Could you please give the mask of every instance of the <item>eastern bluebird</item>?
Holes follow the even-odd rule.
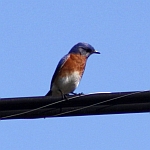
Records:
[[[86,64],[87,58],[92,54],[100,54],[100,52],[96,51],[90,44],[86,43],[79,43],[72,47],[72,48],[67,55],[64,56],[59,62],[56,69],[51,81],[50,91],[45,95],[48,96],[61,96],[63,97],[68,94],[73,92],[77,87],[78,86],[84,72]]]

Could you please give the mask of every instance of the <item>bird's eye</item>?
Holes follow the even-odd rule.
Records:
[[[86,49],[86,52],[91,52],[91,49]]]

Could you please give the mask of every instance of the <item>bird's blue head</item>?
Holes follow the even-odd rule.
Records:
[[[97,51],[94,49],[95,48],[90,45],[91,44],[85,43],[81,43],[81,42],[73,46],[71,50],[70,49],[69,54],[72,53],[79,54],[87,57],[87,59],[90,55],[96,53],[94,54],[99,54],[101,53]]]

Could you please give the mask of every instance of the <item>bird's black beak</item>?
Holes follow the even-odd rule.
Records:
[[[95,50],[93,53],[98,54],[99,54],[101,53]]]

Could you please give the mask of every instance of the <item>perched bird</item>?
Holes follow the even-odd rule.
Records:
[[[73,92],[77,87],[78,86],[84,72],[86,64],[87,58],[92,54],[100,54],[100,52],[96,51],[90,44],[86,43],[79,43],[72,47],[72,48],[67,55],[64,56],[59,62],[56,69],[51,81],[50,91],[45,95],[48,96],[53,96],[57,97],[61,96],[63,97],[68,94]]]

